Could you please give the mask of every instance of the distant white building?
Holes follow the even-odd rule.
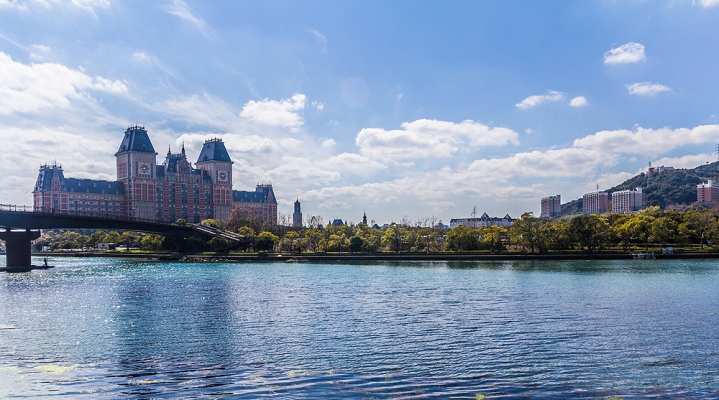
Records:
[[[487,213],[484,213],[480,218],[455,218],[450,220],[450,228],[454,228],[458,226],[466,226],[472,228],[495,226],[499,226],[507,228],[510,227],[515,220],[508,213],[503,217],[489,217]]]
[[[541,208],[540,217],[547,218],[557,217],[561,215],[561,196],[559,195],[546,197],[541,199]]]
[[[640,210],[643,205],[643,199],[642,188],[640,187],[633,190],[630,189],[613,192],[612,195],[611,209],[612,213],[619,213],[628,214]]]
[[[590,214],[602,214],[608,212],[608,203],[609,197],[607,192],[598,192],[593,192],[584,194],[583,199],[583,212],[585,215]]]

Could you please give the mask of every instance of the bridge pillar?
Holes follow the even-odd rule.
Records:
[[[177,252],[180,253],[187,253],[187,238],[178,237],[176,238],[177,248]]]
[[[6,265],[8,270],[30,270],[32,266],[31,263],[31,249],[32,241],[40,237],[40,232],[28,230],[18,232],[6,231],[0,233],[0,239],[6,241]]]

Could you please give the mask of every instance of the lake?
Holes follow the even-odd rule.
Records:
[[[0,274],[0,398],[63,396],[67,398],[182,397],[219,398],[460,398],[475,399],[532,398],[719,398],[719,262],[710,260],[532,261],[484,262],[389,262],[338,264],[278,263],[175,263],[119,259],[57,257],[48,261],[57,268],[18,274]]]

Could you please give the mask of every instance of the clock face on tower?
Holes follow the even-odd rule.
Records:
[[[218,175],[219,181],[224,182],[226,182],[228,179],[228,175],[226,171],[219,171]]]
[[[139,170],[141,174],[149,174],[150,168],[149,164],[145,163],[140,163],[139,166]]]

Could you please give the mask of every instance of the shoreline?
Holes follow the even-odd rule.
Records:
[[[165,261],[210,262],[330,262],[355,261],[513,261],[530,260],[534,261],[589,260],[630,260],[634,257],[629,253],[573,253],[539,254],[487,254],[465,253],[377,253],[355,254],[315,253],[299,253],[229,254],[225,253],[203,254],[157,253],[117,253],[95,252],[39,252],[32,255],[36,257],[98,257],[147,259]],[[684,252],[669,254],[655,254],[655,259],[719,259],[719,252]]]

